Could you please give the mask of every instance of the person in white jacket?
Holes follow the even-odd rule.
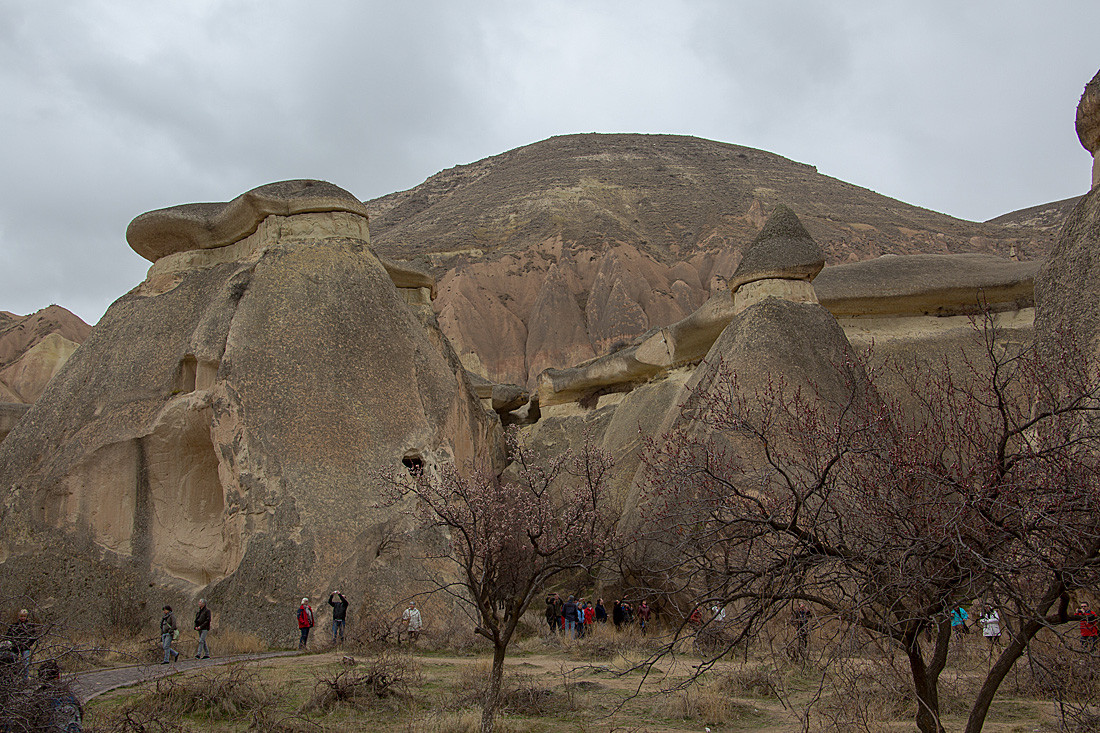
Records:
[[[415,642],[422,629],[422,617],[415,601],[410,601],[408,607],[402,614],[402,622],[405,631],[410,642]]]
[[[982,626],[983,632],[983,636],[990,642],[991,646],[999,644],[1001,633],[1001,626],[999,613],[996,608],[988,604],[983,604],[983,611],[979,617],[979,621]]]

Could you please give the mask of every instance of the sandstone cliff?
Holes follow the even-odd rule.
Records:
[[[70,612],[91,623],[109,620],[111,603],[124,603],[128,613],[147,613],[166,600],[206,596],[225,626],[254,630],[277,642],[293,632],[289,614],[301,596],[316,596],[336,586],[355,598],[402,598],[410,578],[394,569],[407,563],[413,547],[398,540],[404,514],[378,505],[379,474],[403,469],[403,461],[431,465],[496,453],[498,422],[484,411],[428,308],[414,304],[421,283],[414,276],[402,293],[370,248],[366,220],[353,197],[329,183],[298,181],[262,187],[229,204],[161,210],[138,218],[130,230],[131,245],[156,260],[144,282],[116,302],[0,447],[0,489],[5,497],[0,522],[0,581],[9,595],[29,594],[61,617]],[[326,201],[297,212],[294,203],[305,198]],[[256,202],[281,202],[281,215]]]

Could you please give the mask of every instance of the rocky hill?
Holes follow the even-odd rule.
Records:
[[[860,261],[886,254],[990,253],[1020,259],[1042,259],[1050,248],[1057,229],[1018,222],[968,222],[910,205],[818,173],[815,168],[760,150],[690,137],[628,134],[588,134],[557,137],[441,172],[414,189],[365,202],[371,217],[372,245],[381,255],[420,262],[440,278],[435,306],[441,326],[468,369],[493,381],[531,385],[543,368],[568,366],[611,352],[649,330],[684,319],[724,285],[773,208],[780,203],[790,206],[825,252],[827,265]]]
[[[52,377],[90,333],[91,327],[65,308],[55,304],[29,315],[20,316],[0,310],[0,403],[30,404],[37,400]]]

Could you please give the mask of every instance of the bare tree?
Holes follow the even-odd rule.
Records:
[[[466,467],[445,466],[437,473],[426,471],[396,478],[389,485],[391,502],[410,497],[417,503],[414,512],[423,528],[442,528],[450,537],[432,557],[454,563],[453,581],[439,585],[471,606],[479,623],[476,632],[493,643],[494,655],[488,693],[483,706],[482,732],[491,733],[499,705],[504,660],[519,620],[548,581],[556,576],[574,570],[592,571],[612,545],[615,524],[608,510],[607,484],[613,461],[587,439],[578,453],[568,452],[543,460],[520,441],[514,429],[507,434],[512,464],[502,477],[486,462]]]
[[[774,381],[748,391],[728,369],[697,389],[685,407],[683,426],[655,445],[647,461],[646,516],[650,525],[648,550],[652,568],[676,581],[671,590],[703,602],[713,599],[725,605],[733,642],[751,637],[798,600],[889,643],[906,655],[917,703],[916,724],[925,733],[941,732],[938,680],[948,661],[951,611],[966,598],[994,597],[1009,610],[1009,641],[993,663],[971,705],[966,732],[980,731],[1000,683],[1038,633],[1076,619],[1068,609],[1072,591],[1095,586],[1100,552],[1100,491],[1096,470],[1100,433],[1100,378],[1066,337],[1056,354],[1004,340],[987,317],[975,324],[982,348],[957,362],[906,368],[893,364],[873,370],[865,356],[835,367],[846,387],[843,398]]]

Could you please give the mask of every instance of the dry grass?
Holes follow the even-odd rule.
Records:
[[[263,639],[254,634],[230,630],[222,632],[212,633],[208,638],[208,645],[216,649],[219,656],[230,656],[248,654],[256,654],[268,651],[269,647]],[[197,637],[193,642],[197,648]]]
[[[697,722],[706,725],[721,725],[736,720],[745,720],[756,716],[752,708],[742,703],[735,701],[721,690],[713,687],[693,686],[685,689],[667,692],[661,695],[653,706],[652,711],[653,715],[658,718]]]

